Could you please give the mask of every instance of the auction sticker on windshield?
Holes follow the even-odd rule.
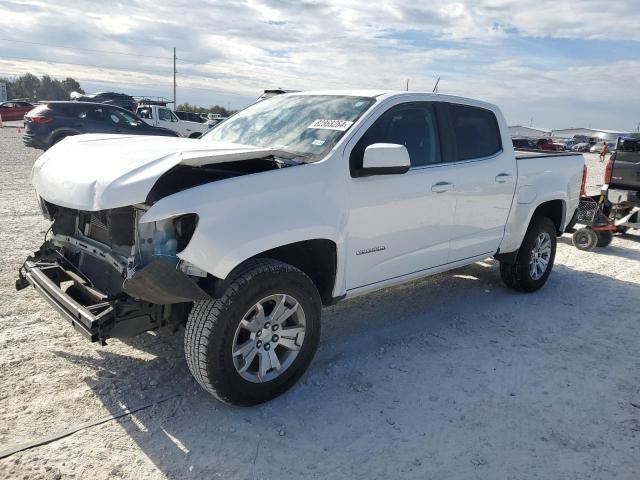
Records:
[[[341,131],[345,131],[355,122],[343,120],[317,119],[310,125],[306,128],[321,129],[336,130]]]

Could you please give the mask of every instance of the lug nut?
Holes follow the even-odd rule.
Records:
[[[272,342],[277,342],[279,339],[278,335],[273,335],[272,338]]]
[[[265,330],[266,329],[270,328],[271,325],[270,322],[266,322],[264,325]]]
[[[279,328],[278,324],[274,324],[272,327],[272,329],[274,332],[278,330]]]
[[[256,347],[259,348],[262,346],[262,342],[263,341],[259,340],[256,343]]]
[[[270,343],[266,343],[264,346],[264,349],[268,351],[270,348]]]
[[[262,332],[263,331],[259,330],[256,332],[256,336],[259,337],[261,336]]]

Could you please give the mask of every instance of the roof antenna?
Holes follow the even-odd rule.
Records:
[[[438,86],[440,79],[440,77],[439,76],[436,82],[432,91],[432,93],[438,93]]]
[[[410,90],[409,89],[409,79],[407,79],[406,82],[406,91]]]

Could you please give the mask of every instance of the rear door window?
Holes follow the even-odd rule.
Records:
[[[450,114],[457,154],[458,161],[482,158],[491,156],[501,151],[502,147],[500,132],[497,120],[493,112],[482,108],[455,104],[450,104]]]

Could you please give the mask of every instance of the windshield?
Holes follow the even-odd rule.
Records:
[[[284,150],[308,161],[318,160],[330,150],[360,116],[375,102],[374,98],[367,97],[324,95],[279,95],[250,106],[222,123],[203,137],[203,141],[238,143],[246,145]]]

